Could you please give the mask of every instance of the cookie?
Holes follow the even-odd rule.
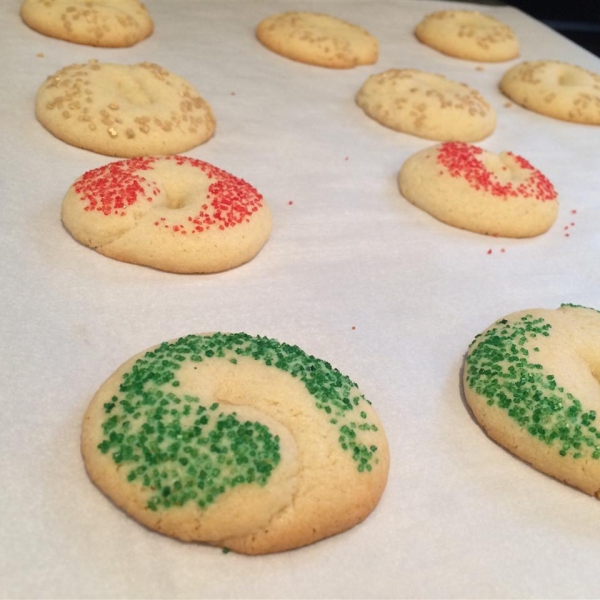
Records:
[[[464,388],[466,400],[478,422],[492,439],[537,469],[592,495],[600,496],[600,433],[595,425],[600,388],[597,377],[600,370],[600,312],[571,304],[563,304],[558,310],[536,309],[514,313],[498,321],[476,337],[469,348],[464,367]]]
[[[164,157],[144,157],[115,162],[86,173],[71,186],[63,200],[62,220],[66,228],[77,241],[113,259],[177,273],[206,273],[222,271],[238,266],[252,259],[267,241],[271,228],[271,214],[262,196],[248,183],[208,163],[195,159],[176,155]]]
[[[500,81],[500,90],[513,101],[532,111],[561,120],[585,124],[600,125],[600,76],[577,66],[557,61],[540,60],[520,63],[506,72]]]
[[[93,482],[120,507],[147,527],[182,540],[204,542],[248,554],[262,554],[295,548],[341,532],[362,521],[375,508],[386,485],[389,461],[387,440],[375,411],[352,381],[329,364],[293,346],[241,333],[231,334],[192,335],[159,345],[128,360],[103,384],[91,402],[84,416],[81,445],[86,468]]]
[[[116,1],[96,0],[24,0],[21,9],[21,17],[29,27],[47,36],[80,44],[103,47],[124,47],[131,46],[150,36],[153,31],[153,22],[144,5],[137,0],[120,0]]]
[[[488,136],[494,131],[496,123],[496,112],[479,93],[465,85],[447,79],[443,76],[410,69],[393,69],[369,77],[357,94],[356,101],[366,114],[381,124],[392,129],[424,138],[442,141],[478,141]]]
[[[36,115],[40,123],[59,139],[75,146],[109,156],[126,157],[172,154],[188,150],[210,139],[215,129],[215,120],[208,104],[187,81],[155,64],[146,62],[134,65],[109,64],[92,60],[87,63],[67,66],[48,78],[38,91],[36,99]]]
[[[410,157],[403,165],[398,176],[399,187],[403,196],[416,206],[443,222],[456,227],[488,235],[519,238],[536,236],[548,230],[556,220],[558,213],[558,203],[557,194],[551,182],[525,159],[510,152],[494,154],[475,146],[459,142],[447,142],[418,152]]]
[[[514,59],[519,55],[519,43],[514,33],[510,27],[492,17],[476,11],[464,10],[447,10],[432,13],[428,15],[416,26],[415,33],[417,39],[426,45],[447,55],[463,59],[481,62],[499,62]]]
[[[268,17],[257,26],[256,35],[259,41],[270,50],[287,58],[308,64],[332,68],[347,68],[376,63],[378,56],[378,41],[362,28],[324,14],[305,12],[286,12]]]

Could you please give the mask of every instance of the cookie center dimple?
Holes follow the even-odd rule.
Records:
[[[157,204],[166,208],[173,210],[179,210],[196,207],[200,205],[199,198],[206,195],[208,186],[204,174],[195,169],[181,165],[177,173],[173,173],[168,170],[163,168],[164,164],[155,165],[155,172],[159,179],[164,193],[158,200]]]
[[[558,80],[559,85],[564,86],[578,86],[586,84],[586,79],[580,73],[569,70],[564,72],[560,76]]]
[[[171,185],[167,182],[165,185],[166,199],[164,206],[173,210],[178,210],[186,207],[194,203],[195,197],[194,193],[187,189],[184,189],[175,185]]]

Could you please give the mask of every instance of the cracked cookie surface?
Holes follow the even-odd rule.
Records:
[[[206,162],[182,156],[175,155],[163,157],[143,157],[114,162],[84,174],[69,189],[62,204],[62,222],[76,240],[106,256],[118,260],[178,273],[206,273],[222,271],[238,266],[252,259],[266,243],[271,231],[271,213],[262,195],[248,183]]]
[[[230,334],[192,335],[159,345],[128,360],[101,387],[89,405],[83,421],[82,452],[90,477],[115,503],[146,526],[184,541],[199,541],[250,554],[261,554],[299,547],[343,531],[364,520],[377,504],[387,481],[389,458],[387,441],[377,414],[353,381],[326,362],[304,353],[300,348],[263,337],[253,337],[244,333]]]
[[[29,27],[47,36],[81,44],[102,47],[124,47],[131,46],[148,37],[153,31],[153,22],[144,5],[137,0],[24,0],[21,9],[21,17]]]
[[[110,156],[123,157],[173,154],[186,151],[209,140],[215,132],[215,120],[210,106],[187,81],[156,64],[147,62],[131,65],[104,63],[92,60],[87,63],[67,66],[47,78],[38,91],[36,98],[36,116],[39,122],[56,137],[74,146]]]

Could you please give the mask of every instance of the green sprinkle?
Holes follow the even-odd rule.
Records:
[[[474,339],[466,363],[466,385],[486,399],[486,404],[506,411],[508,415],[530,434],[549,446],[554,446],[561,457],[571,456],[576,459],[586,456],[596,459],[600,458],[600,453],[595,448],[598,435],[593,423],[595,418],[595,411],[584,412],[580,401],[558,384],[554,375],[544,373],[542,365],[528,362],[528,352],[526,346],[539,335],[550,337],[552,326],[542,318],[533,319],[532,315],[526,315],[513,322],[503,319]],[[539,347],[531,346],[533,352],[539,352]],[[575,307],[575,305],[561,305],[565,307]]]
[[[360,473],[377,464],[376,447],[362,442],[363,431],[377,431],[377,427],[367,421],[367,412],[360,410],[366,400],[352,381],[329,364],[305,353],[297,347],[266,338],[237,334],[218,334],[208,336],[188,336],[160,346],[137,360],[129,372],[124,374],[117,394],[104,407],[106,417],[102,425],[103,438],[98,446],[99,451],[110,456],[121,467],[129,480],[152,490],[148,509],[159,510],[194,502],[201,508],[206,508],[227,490],[239,485],[265,485],[280,461],[280,439],[258,422],[240,421],[234,413],[222,413],[218,402],[209,403],[200,398],[174,393],[181,384],[175,375],[187,362],[198,363],[214,356],[221,357],[235,365],[241,355],[285,371],[302,382],[313,398],[316,408],[331,416],[327,421],[340,432],[340,447],[350,453]],[[357,424],[355,415],[360,415],[362,422]]]

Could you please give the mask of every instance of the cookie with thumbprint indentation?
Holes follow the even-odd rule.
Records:
[[[222,271],[238,266],[252,259],[267,241],[271,228],[271,215],[265,200],[250,184],[214,166],[199,160],[176,155],[164,157],[144,157],[115,162],[86,173],[71,186],[63,200],[62,217],[64,225],[77,241],[113,259],[178,273],[206,273]]]
[[[36,115],[41,124],[58,138],[74,146],[111,156],[125,157],[172,154],[185,151],[207,141],[214,134],[215,122],[210,106],[186,80],[153,63],[141,63],[134,65],[103,63],[93,60],[87,63],[67,66],[48,78],[38,91],[36,99]]]
[[[511,28],[494,18],[476,11],[462,10],[437,11],[426,16],[418,25],[415,30],[416,37],[423,43],[447,55],[463,59],[484,62],[497,62],[510,60],[519,56],[519,43]]]
[[[305,12],[286,12],[268,17],[257,26],[256,35],[261,43],[274,52],[293,60],[314,65],[332,68],[350,68],[355,66],[376,63],[378,56],[378,41],[362,28],[325,14]]]
[[[453,226],[483,234],[507,237],[532,237],[543,233],[551,227],[558,215],[558,203],[557,194],[551,182],[525,159],[510,152],[495,154],[474,146],[459,142],[448,142],[416,153],[403,164],[398,177],[399,187],[403,196],[412,203],[441,221]]]
[[[474,338],[465,360],[463,382],[466,400],[478,422],[492,439],[537,469],[595,496],[600,496],[600,434],[596,421],[600,395],[600,312],[572,304],[563,304],[558,310],[536,309],[517,312],[500,319]]]
[[[85,45],[104,47],[124,47],[131,46],[148,37],[153,32],[153,22],[144,5],[137,0],[24,0],[21,9],[21,17],[29,27],[47,36]]]
[[[356,101],[366,114],[383,125],[392,129],[424,138],[442,141],[454,140],[467,142],[480,140],[488,136],[494,131],[496,123],[496,113],[487,101],[475,90],[463,84],[449,80],[442,76],[412,69],[393,69],[369,77],[357,94]]]
[[[520,63],[505,73],[500,82],[500,90],[513,101],[532,111],[561,120],[585,124],[600,125],[600,75],[574,65],[556,61],[541,60]]]
[[[376,507],[386,485],[389,461],[387,440],[377,414],[353,381],[324,361],[307,354],[297,347],[245,333],[192,335],[159,345],[128,360],[103,384],[90,403],[83,420],[82,451],[87,470],[94,483],[119,506],[147,527],[182,540],[203,542],[250,554],[262,554],[296,548],[341,532],[359,523]]]

